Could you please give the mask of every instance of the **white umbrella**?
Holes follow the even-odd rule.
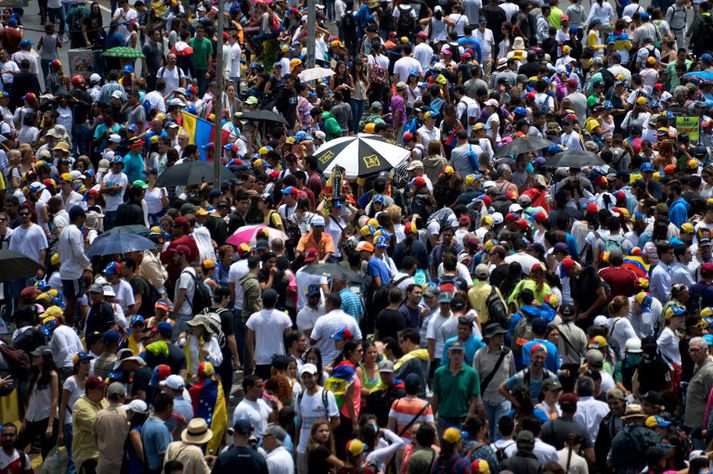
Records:
[[[324,68],[317,66],[317,67],[306,69],[299,73],[298,76],[301,81],[307,82],[311,81],[318,80],[334,75],[335,73],[332,69]]]
[[[326,175],[330,175],[335,166],[343,167],[345,176],[350,179],[372,175],[385,170],[390,170],[402,163],[409,157],[410,151],[399,146],[388,143],[380,135],[366,134],[359,134],[355,136],[342,137],[331,140],[320,147],[314,154],[318,164],[318,169]]]

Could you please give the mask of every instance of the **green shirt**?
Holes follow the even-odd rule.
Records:
[[[208,67],[208,60],[213,52],[212,42],[206,38],[199,39],[194,37],[190,40],[190,45],[193,49],[193,60],[195,69],[198,70],[207,71]]]
[[[470,406],[472,397],[480,395],[480,385],[479,374],[470,366],[464,365],[458,373],[453,374],[449,366],[443,366],[436,369],[433,379],[433,393],[438,395],[438,416],[446,418],[461,418],[466,417]]]
[[[432,448],[428,447],[429,448],[420,448],[415,451],[410,458],[408,463],[407,474],[430,474],[432,466],[435,460],[438,456]]]

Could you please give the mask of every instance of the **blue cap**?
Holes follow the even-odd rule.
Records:
[[[314,297],[321,296],[321,290],[319,285],[309,285],[306,293],[308,297]]]
[[[121,269],[121,265],[117,262],[114,261],[110,263],[104,268],[103,273],[109,275],[114,275],[119,274]]]
[[[643,21],[648,21],[650,18],[649,14],[647,12],[644,12],[640,13],[640,19]]]
[[[127,74],[130,74],[134,72],[134,70],[133,66],[129,65],[127,65],[123,67],[123,72]]]
[[[170,323],[166,322],[162,322],[158,324],[157,328],[157,332],[164,338],[171,337],[173,332],[173,327]]]
[[[526,116],[527,114],[527,110],[523,107],[518,107],[514,109],[514,114],[517,115]]]
[[[288,195],[292,194],[295,189],[293,186],[288,186],[282,190],[282,194],[284,195]]]
[[[121,163],[122,165],[123,163],[123,158],[119,155],[115,155],[111,160],[110,162],[112,165]]]
[[[706,342],[708,346],[712,346],[713,344],[713,334],[706,334],[702,336]]]
[[[22,48],[30,46],[32,46],[33,42],[29,39],[24,39],[19,43],[19,47]]]
[[[383,204],[384,202],[384,196],[380,194],[378,194],[373,197],[372,202],[379,202]]]
[[[111,344],[119,342],[121,338],[121,334],[118,331],[114,330],[109,330],[102,334],[102,342],[106,344]]]
[[[653,172],[656,170],[655,169],[652,163],[648,162],[644,163],[643,163],[640,169],[640,170],[642,173],[647,172]]]
[[[707,53],[706,53],[702,55],[701,54],[700,60],[701,62],[708,63],[713,63],[713,57],[711,54]]]
[[[139,323],[144,323],[145,321],[144,317],[140,315],[137,315],[132,319],[131,324],[132,327]]]
[[[8,21],[9,25],[12,26],[16,26],[17,24],[17,19],[14,17],[10,17]]]
[[[73,364],[76,365],[86,360],[91,360],[95,357],[85,352],[78,352],[73,358]]]
[[[381,235],[380,235],[376,237],[375,242],[375,246],[379,248],[384,248],[388,247],[388,242],[385,236]]]

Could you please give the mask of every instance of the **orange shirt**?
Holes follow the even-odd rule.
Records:
[[[319,259],[323,260],[328,253],[335,254],[335,247],[331,235],[323,231],[319,242],[316,241],[312,231],[302,237],[299,241],[297,247],[297,251],[303,253],[310,248],[318,249],[319,253]]]

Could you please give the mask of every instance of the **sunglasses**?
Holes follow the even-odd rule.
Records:
[[[20,216],[24,217],[28,217],[32,214],[28,213],[19,213]]]

